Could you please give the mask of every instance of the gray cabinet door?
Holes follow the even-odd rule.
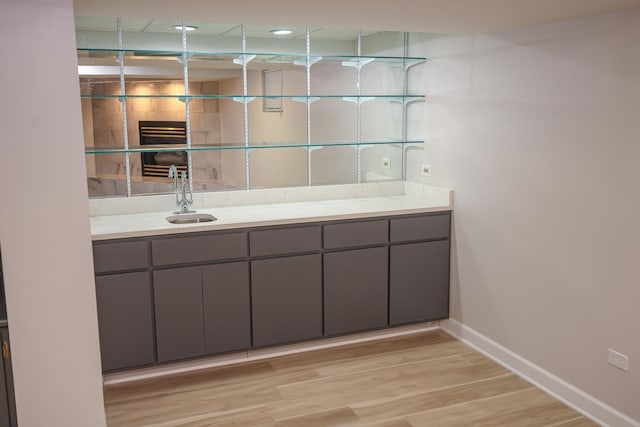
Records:
[[[100,276],[96,278],[96,291],[102,365],[104,371],[119,369],[150,364],[154,362],[154,351],[152,305],[150,276],[148,272],[129,273]]]
[[[387,247],[328,253],[324,255],[324,335],[333,335],[383,327],[387,325],[388,289],[388,264]]]
[[[0,344],[7,344],[8,358],[4,359],[3,355],[0,355],[0,427],[17,427],[17,416],[16,412],[14,390],[12,369],[11,360],[11,351],[10,349],[8,328],[4,327],[0,329]]]
[[[441,319],[448,317],[449,305],[449,240],[395,245],[390,248],[390,286],[389,316],[391,325],[421,321]]]
[[[0,353],[0,427],[10,427],[9,410],[8,390],[8,386],[7,381],[5,375],[5,360]],[[0,329],[0,338],[3,337],[1,333],[4,329]],[[2,343],[2,339],[0,339],[0,346]]]
[[[203,287],[205,354],[213,354],[245,349],[251,347],[251,323],[249,281],[249,262],[236,262],[207,266],[202,269]]]
[[[253,339],[253,345],[257,347],[281,343],[291,342],[320,337],[322,333],[322,308],[321,255],[316,254],[256,261],[252,261],[251,268]]]
[[[202,284],[202,267],[188,267],[157,271],[153,272],[157,351],[158,361],[163,362],[204,355],[204,342]]]

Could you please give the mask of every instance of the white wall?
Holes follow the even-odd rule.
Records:
[[[452,291],[452,317],[631,417],[640,421],[640,326],[638,261],[640,232],[640,10],[489,35],[424,37],[418,48],[430,59],[421,76],[427,88],[424,122],[426,144],[425,159],[434,165],[432,183],[455,188],[455,240]],[[624,372],[607,364],[608,347],[630,356],[630,372]]]
[[[12,349],[12,358],[19,427],[94,427],[105,426],[94,288],[81,111],[77,75],[72,0],[9,0],[0,4],[0,51],[4,57],[0,80],[4,82],[0,104],[0,121],[3,131],[0,148],[0,235]],[[31,166],[27,174],[23,168],[28,158]]]

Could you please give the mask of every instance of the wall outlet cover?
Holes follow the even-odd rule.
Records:
[[[432,172],[432,168],[430,164],[423,163],[422,165],[421,163],[421,174],[424,176],[431,176]]]
[[[618,352],[612,349],[608,349],[608,363],[616,367],[625,371],[629,371],[629,360],[628,356]]]
[[[382,158],[382,168],[385,169],[390,169],[391,167],[391,162],[389,158]]]

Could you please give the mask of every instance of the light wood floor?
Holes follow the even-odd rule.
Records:
[[[257,426],[340,426],[348,425],[385,426],[596,426],[591,421],[492,361],[441,331],[435,331],[332,349],[322,350],[229,367],[224,367],[161,378],[105,387],[105,400],[109,427],[126,426],[203,426],[224,425]]]

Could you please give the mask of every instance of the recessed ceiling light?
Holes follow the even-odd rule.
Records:
[[[185,25],[184,28],[187,31],[193,31],[197,29],[199,27],[190,25]],[[183,30],[183,25],[179,24],[173,26],[174,29],[181,31]]]
[[[284,29],[274,29],[270,31],[270,32],[275,35],[288,35],[292,34],[292,30]]]

